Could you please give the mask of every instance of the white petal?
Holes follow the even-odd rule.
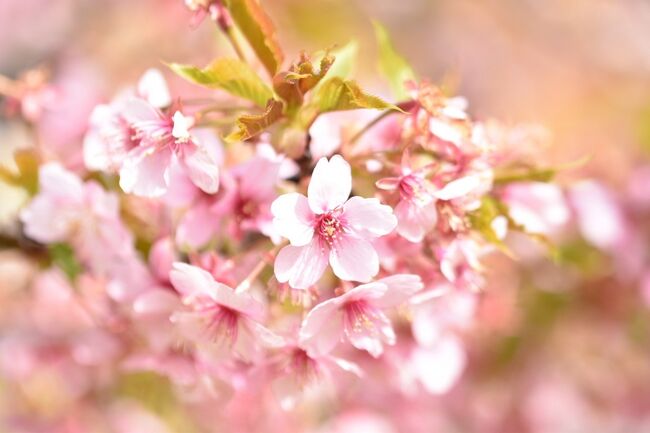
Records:
[[[271,211],[274,217],[273,224],[275,228],[281,236],[288,238],[291,244],[295,246],[300,246],[305,245],[311,241],[314,231],[314,215],[309,206],[307,198],[303,195],[298,193],[289,193],[279,197],[271,204]]]
[[[327,250],[322,250],[317,239],[313,239],[310,243],[304,246],[294,246],[290,245],[283,248],[279,253],[275,260],[274,269],[276,277],[279,282],[288,282],[291,287],[300,289],[308,287],[316,283],[323,273],[327,265]]]
[[[314,169],[308,189],[308,198],[310,207],[315,213],[320,214],[333,209],[341,205],[346,201],[350,194],[352,186],[351,168],[347,162],[339,155],[335,155],[329,161],[325,158],[321,158]]]
[[[397,226],[397,221],[390,206],[380,204],[379,200],[375,198],[363,198],[355,196],[351,198],[345,203],[343,215],[350,227],[357,233],[365,237],[377,237],[385,235],[391,232]]]
[[[378,256],[374,248],[368,241],[350,236],[342,236],[331,251],[329,256],[329,260],[335,275],[343,280],[367,282],[379,272],[379,261]]]

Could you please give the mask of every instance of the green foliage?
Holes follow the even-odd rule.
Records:
[[[234,142],[247,140],[255,136],[263,131],[283,117],[283,104],[281,101],[270,99],[266,107],[265,112],[259,115],[242,115],[236,120],[237,129],[226,137],[226,142]]]
[[[558,173],[567,170],[579,168],[585,165],[589,162],[590,156],[586,156],[577,160],[562,164],[555,167],[521,167],[507,168],[496,172],[494,182],[496,186],[516,182],[528,182],[532,181],[541,182],[549,182],[553,180]]]
[[[392,91],[396,98],[400,99],[404,99],[408,98],[404,83],[409,80],[415,80],[416,77],[414,72],[406,60],[398,54],[394,48],[387,31],[378,21],[373,21],[373,25],[378,45],[379,53],[379,68],[381,72],[388,80]]]
[[[51,262],[62,270],[70,280],[74,280],[82,272],[83,268],[76,258],[73,250],[70,245],[63,243],[54,243],[47,248],[50,256]]]
[[[328,72],[336,59],[328,53],[320,59],[319,67],[315,68],[310,58],[306,54],[301,54],[300,60],[291,66],[288,71],[278,73],[273,79],[273,85],[276,93],[286,104],[286,112],[291,118],[303,104],[305,94],[313,89],[322,79]]]
[[[364,108],[369,109],[377,109],[381,110],[388,109],[402,111],[399,107],[387,102],[376,96],[366,93],[360,88],[356,82],[349,80],[344,80],[338,77],[334,77],[329,79],[323,83],[315,97],[314,104],[320,113]]]
[[[0,166],[0,180],[1,180],[11,185],[23,188],[31,195],[35,195],[38,190],[38,171],[39,161],[35,152],[31,150],[17,150],[14,154],[14,160],[17,167],[17,172],[5,166]]]
[[[356,68],[356,62],[359,51],[359,43],[355,40],[353,40],[340,48],[333,50],[331,54],[336,58],[335,62],[330,68],[327,74],[328,78],[338,77],[342,79],[349,79],[353,74]],[[318,89],[322,82],[315,88]]]
[[[276,31],[272,22],[257,0],[226,0],[225,4],[231,16],[237,27],[245,37],[255,53],[270,75],[274,76],[277,72],[283,60],[283,54],[277,39]]]
[[[167,378],[152,372],[135,372],[126,374],[121,377],[117,386],[116,393],[119,397],[134,400],[141,404],[144,407],[157,415],[167,423],[174,431],[186,433],[192,433],[198,430],[177,400],[174,394],[172,385]]]
[[[508,255],[512,256],[512,254],[504,243],[502,239],[499,238],[492,225],[492,223],[496,217],[503,215],[503,209],[495,198],[486,195],[482,200],[481,207],[468,215],[469,220],[472,228],[480,233],[484,239],[498,247],[503,252]]]
[[[225,58],[216,60],[206,67],[201,69],[191,65],[185,65],[173,63],[169,66],[175,73],[189,81],[198,84],[208,87],[221,89],[234,95],[251,101],[261,107],[265,107],[268,100],[273,98],[273,92],[256,73],[249,65],[237,59]]]

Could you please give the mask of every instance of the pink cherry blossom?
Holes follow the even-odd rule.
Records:
[[[252,232],[260,232],[278,242],[280,238],[272,223],[271,204],[277,196],[276,187],[284,161],[274,154],[272,159],[258,155],[224,173],[220,192],[216,195],[200,194],[184,215],[179,224],[176,235],[176,240],[179,245],[198,248],[206,244],[222,230],[236,239],[241,239],[244,234]]]
[[[505,187],[502,193],[503,200],[508,206],[510,217],[531,233],[538,233],[546,235],[552,235],[557,233],[569,223],[570,213],[567,202],[560,188],[556,185],[539,182],[529,182],[525,183],[514,183]]]
[[[123,116],[135,132],[134,137],[139,141],[138,145],[130,150],[124,159],[120,171],[120,185],[125,192],[148,197],[160,197],[167,191],[170,181],[170,171],[172,163],[178,163],[194,184],[207,193],[216,193],[219,185],[219,170],[215,155],[189,132],[194,123],[193,118],[185,116],[182,112],[176,110],[172,116],[163,113],[142,99],[132,98],[127,102],[123,112]]]
[[[304,320],[300,332],[300,342],[312,354],[322,354],[330,351],[345,336],[355,348],[365,350],[376,358],[383,352],[383,344],[394,345],[396,338],[391,323],[384,310],[398,306],[423,287],[421,279],[415,275],[399,274],[378,280],[374,282],[358,286],[342,295],[323,302],[312,309]]]
[[[288,341],[281,349],[279,354],[274,357],[271,366],[271,371],[274,377],[272,384],[273,391],[279,399],[283,409],[287,410],[291,409],[309,393],[322,386],[331,386],[335,374],[342,370],[360,377],[364,376],[363,372],[357,364],[334,356],[328,353],[317,355],[310,353],[298,343]]]
[[[446,226],[454,228],[460,224],[453,221],[462,220],[466,211],[477,209],[480,204],[479,198],[485,191],[486,180],[478,173],[471,173],[451,179],[444,173],[433,174],[434,168],[431,164],[417,169],[412,169],[408,150],[403,155],[400,170],[400,176],[380,179],[376,183],[377,187],[382,190],[399,192],[399,201],[394,210],[398,221],[397,232],[406,239],[412,242],[421,242],[424,238],[437,224],[440,212]]]
[[[308,197],[298,193],[290,193],[278,197],[271,206],[276,230],[290,241],[291,245],[284,247],[277,256],[275,263],[275,275],[279,282],[287,282],[294,288],[305,288],[313,284],[320,278],[329,262],[336,276],[340,279],[367,282],[380,271],[377,253],[369,241],[389,233],[395,228],[397,222],[389,207],[381,204],[374,198],[349,197],[352,187],[350,166],[341,156],[336,155],[329,160],[321,158],[314,169],[308,189]]]
[[[188,338],[193,339],[199,346],[220,357],[227,356],[232,353],[244,359],[251,359],[255,354],[260,343],[274,345],[282,341],[260,323],[264,317],[265,312],[262,304],[246,293],[237,293],[231,288],[215,281],[211,274],[204,270],[188,264],[176,262],[170,275],[173,286],[181,295],[183,303],[189,308],[184,311],[179,311],[172,316],[172,321],[182,328]]]
[[[159,70],[153,68],[146,71],[139,81],[135,89],[129,89],[121,93],[109,104],[101,104],[96,106],[91,114],[89,122],[89,128],[84,139],[83,148],[85,165],[90,169],[117,173],[129,151],[139,144],[134,128],[123,115],[129,100],[134,97],[141,98],[156,108],[163,108],[171,105],[171,96],[163,75]]]
[[[92,181],[84,183],[79,178],[56,163],[49,163],[42,166],[39,171],[39,192],[32,202],[21,212],[21,219],[25,227],[25,232],[30,238],[43,243],[70,242],[75,248],[77,254],[82,261],[96,270],[108,269],[117,259],[132,257],[132,236],[120,220],[118,197],[114,194],[104,191],[100,185]]]

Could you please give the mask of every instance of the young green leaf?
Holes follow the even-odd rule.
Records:
[[[481,234],[485,239],[485,240],[498,247],[502,252],[511,257],[513,255],[504,243],[502,239],[499,238],[492,225],[495,218],[502,215],[502,211],[497,200],[489,196],[485,196],[482,200],[480,208],[467,215],[472,228]]]
[[[14,154],[14,161],[17,168],[17,172],[3,165],[0,165],[0,179],[8,184],[26,189],[29,194],[35,194],[38,189],[38,173],[39,161],[36,153],[32,150],[17,150]]]
[[[389,84],[394,95],[399,99],[406,99],[408,96],[404,84],[406,81],[415,79],[415,73],[405,59],[398,54],[394,48],[387,31],[379,22],[373,21],[374,28],[379,50],[379,68],[381,72],[389,80]]]
[[[261,107],[265,107],[267,101],[273,97],[273,92],[262,80],[249,65],[237,59],[224,58],[216,60],[206,67],[201,69],[191,65],[185,65],[173,63],[169,66],[175,73],[189,81],[198,84],[208,87],[221,89],[239,97],[250,100]]]
[[[348,110],[355,109],[388,109],[402,111],[399,107],[387,102],[376,96],[365,93],[356,82],[349,80],[344,80],[338,77],[334,77],[324,82],[319,89],[314,102],[319,112],[324,113],[324,112]]]
[[[270,99],[267,104],[265,112],[259,115],[242,115],[237,120],[237,129],[225,138],[227,142],[232,142],[243,141],[251,138],[262,132],[278,120],[283,117],[283,104],[281,101]]]
[[[63,243],[55,243],[48,246],[48,251],[53,264],[59,267],[66,275],[70,280],[74,280],[83,270],[82,265],[78,262],[70,245]]]
[[[258,0],[226,0],[225,4],[233,20],[271,76],[275,75],[283,60],[283,54],[277,39],[275,27],[269,17],[259,4]]]

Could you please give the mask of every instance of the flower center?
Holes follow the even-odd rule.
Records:
[[[380,314],[378,310],[367,302],[362,300],[356,300],[346,303],[343,308],[344,316],[344,327],[347,334],[367,334],[376,335],[378,331],[377,330],[376,323],[381,320]]]
[[[203,310],[207,313],[206,318],[206,331],[208,332],[210,339],[217,343],[223,343],[232,346],[236,342],[238,334],[238,329],[239,313],[227,307],[221,305],[215,304]]]
[[[431,202],[433,198],[427,189],[424,179],[420,177],[411,174],[402,178],[399,185],[400,194],[402,199],[415,202],[420,205],[425,205]]]
[[[301,348],[295,348],[291,354],[290,363],[291,371],[296,375],[298,380],[306,384],[318,379],[319,373],[318,363],[312,358]]]
[[[339,212],[335,210],[327,213],[320,217],[317,223],[318,231],[320,238],[324,240],[331,246],[336,240],[344,229],[343,224],[339,216]]]

